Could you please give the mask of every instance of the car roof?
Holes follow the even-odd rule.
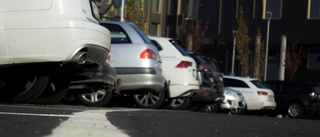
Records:
[[[246,80],[250,81],[253,80],[257,80],[262,81],[260,79],[247,77],[235,76],[227,75],[222,76],[225,78],[235,79],[240,80]]]
[[[142,30],[137,27],[134,23],[130,22],[125,22],[115,21],[105,20],[100,22],[101,25],[104,26],[103,24],[105,24],[119,26],[123,29],[124,29],[127,34],[127,35],[130,39],[132,43],[143,43],[152,44],[150,40],[144,32],[142,32]]]

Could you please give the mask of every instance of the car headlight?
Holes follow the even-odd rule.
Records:
[[[314,99],[320,99],[320,95],[314,92],[313,92],[309,94],[311,95],[310,96]]]

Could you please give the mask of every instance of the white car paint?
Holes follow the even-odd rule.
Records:
[[[95,14],[92,13],[89,0],[0,0],[0,65],[22,63],[68,61],[82,48],[90,45],[97,45],[100,47],[105,49],[105,51],[110,50],[110,32],[105,28],[99,25],[99,20],[93,17],[98,15],[98,10],[93,10]]]
[[[149,36],[150,40],[156,41],[161,47],[162,48],[159,52],[162,62],[163,75],[164,75],[167,81],[170,81],[169,90],[170,94],[170,98],[180,97],[187,96],[188,91],[193,90],[198,90],[199,88],[199,82],[196,77],[197,73],[196,63],[194,59],[193,58],[189,56],[183,55],[179,51],[170,41],[172,38],[161,37],[155,36]],[[191,65],[187,67],[181,68],[177,68],[176,66],[183,61],[186,61],[191,63]]]
[[[262,109],[270,110],[274,110],[276,106],[276,103],[274,99],[274,92],[271,90],[267,88],[260,88],[256,86],[256,85],[252,83],[253,81],[262,82],[258,79],[245,77],[233,76],[223,76],[224,80],[224,86],[238,91],[242,93],[246,101],[247,105],[247,110],[264,110]],[[262,94],[264,95],[259,95],[258,92],[264,93]],[[240,87],[237,85],[245,85],[241,87]],[[232,80],[232,82],[231,82],[228,80]]]

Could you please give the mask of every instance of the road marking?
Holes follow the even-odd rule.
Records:
[[[53,114],[40,114],[26,113],[19,113],[5,112],[0,112],[0,114],[13,115],[17,115],[32,116],[39,116],[54,117],[70,117],[73,115],[67,115]]]
[[[52,130],[51,134],[46,136],[47,137],[91,137],[95,136],[99,137],[102,136],[123,137],[129,137],[129,135],[125,134],[125,132],[121,130],[114,126],[107,120],[106,113],[116,111],[133,111],[132,110],[125,110],[85,110],[81,112],[77,112],[71,115],[65,114],[66,115],[60,114],[44,114],[24,113],[4,112],[0,112],[0,114],[9,115],[33,116],[55,117],[64,117],[69,119],[65,121],[64,121],[57,127]]]
[[[45,137],[93,137],[97,136],[98,137],[102,136],[121,137],[129,137],[129,136],[119,129],[111,124],[110,121],[107,120],[106,113],[111,112],[113,111],[111,110],[84,110],[86,111],[74,113],[67,121],[62,122],[59,126],[54,129],[53,130],[51,135]]]

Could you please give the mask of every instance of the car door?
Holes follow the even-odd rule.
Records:
[[[277,107],[284,107],[285,105],[285,101],[288,99],[286,99],[288,96],[289,90],[291,89],[287,83],[281,82],[278,82],[274,83],[274,89],[273,89],[275,96],[275,100],[277,104]]]
[[[258,100],[257,96],[256,91],[250,88],[248,84],[247,84],[243,81],[242,80],[226,78],[224,76],[223,80],[224,84],[224,87],[228,87],[237,91],[241,92],[245,99],[247,103],[247,109],[255,108],[256,104],[257,105],[256,103]]]

